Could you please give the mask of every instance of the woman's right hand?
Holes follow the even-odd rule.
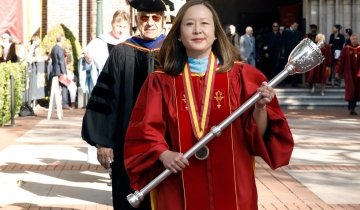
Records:
[[[169,150],[167,150],[160,154],[159,159],[163,164],[165,168],[166,168],[172,171],[170,172],[176,173],[182,171],[182,169],[189,165],[189,163],[187,159],[183,156],[183,153],[174,152]]]

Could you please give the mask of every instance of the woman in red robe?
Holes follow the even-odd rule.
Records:
[[[148,77],[140,92],[131,117],[126,137],[124,151],[125,164],[133,190],[140,190],[166,168],[173,172],[152,191],[156,210],[236,210],[258,210],[254,170],[254,156],[261,156],[270,167],[274,169],[289,163],[294,144],[288,124],[280,108],[273,89],[267,85],[266,78],[258,69],[242,62],[237,62],[237,52],[228,40],[215,11],[208,2],[201,0],[193,0],[186,3],[179,11],[159,53],[159,61],[162,67]],[[211,128],[221,122],[258,91],[262,98],[251,108],[223,130],[222,134],[207,144],[202,154],[198,154],[188,160],[184,158],[183,154],[209,132]]]
[[[321,48],[320,49],[325,59],[321,64],[317,66],[306,74],[307,81],[309,84],[311,88],[311,93],[314,94],[315,92],[315,88],[316,84],[320,84],[321,88],[321,95],[324,96],[325,94],[325,87],[326,83],[329,78],[331,71],[331,65],[333,61],[332,56],[333,58],[330,45],[326,44],[324,34],[318,33],[320,34],[317,34],[315,39],[316,43],[320,44],[323,43]]]

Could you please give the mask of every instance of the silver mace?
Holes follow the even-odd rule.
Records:
[[[321,52],[319,47],[309,39],[305,38],[293,49],[289,56],[288,62],[283,70],[274,78],[268,83],[268,86],[273,87],[277,85],[289,75],[292,75],[296,73],[304,73],[311,70],[318,65],[323,62],[324,58]],[[261,97],[259,92],[257,92],[241,106],[237,109],[230,115],[218,125],[211,128],[211,131],[202,138],[184,154],[184,158],[188,159],[205,146],[209,142],[214,138],[221,135],[221,131],[229,125],[243,113],[248,109],[254,105]],[[165,169],[162,173],[157,176],[142,189],[131,194],[127,195],[127,199],[130,204],[135,208],[139,206],[145,195],[153,189],[172,173],[169,169]]]

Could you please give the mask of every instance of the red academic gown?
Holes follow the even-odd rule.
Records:
[[[360,45],[356,46],[346,45],[342,50],[336,67],[336,71],[339,75],[343,76],[345,83],[345,100],[348,101],[355,101],[360,100]]]
[[[333,58],[330,45],[326,44],[324,44],[321,48],[322,55],[323,55],[325,59],[321,64],[317,66],[306,74],[307,82],[310,84],[316,84],[314,83],[321,84],[326,84],[326,82],[328,78],[330,75],[330,68],[333,61],[332,56]],[[326,68],[329,68],[328,73],[326,69]]]
[[[207,144],[210,150],[209,157],[204,160],[199,160],[193,156],[189,160],[189,165],[180,173],[172,174],[157,186],[157,210],[254,210],[258,209],[257,204],[257,195],[254,172],[254,156],[261,156],[272,169],[289,164],[290,159],[294,144],[290,129],[275,97],[272,102],[267,105],[268,121],[268,128],[264,136],[261,136],[252,116],[253,108],[248,110],[223,131],[221,136],[215,138]],[[189,104],[186,99],[182,76],[173,76],[158,71],[149,75],[140,93],[133,111],[127,132],[124,151],[125,164],[133,190],[140,190],[156,176],[164,170],[162,163],[158,160],[160,154],[166,150],[185,152],[198,141],[193,131],[192,123],[189,116]],[[212,89],[213,93],[210,102],[210,113],[207,117],[208,121],[205,135],[213,125],[217,125],[254,94],[266,77],[255,68],[247,64],[235,63],[232,69],[223,73],[216,73],[214,84]],[[201,101],[200,97],[204,87],[204,77],[195,74],[191,76],[198,106]]]

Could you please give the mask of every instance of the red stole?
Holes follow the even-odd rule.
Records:
[[[237,209],[237,199],[233,144],[234,140],[231,135],[232,129],[232,124],[228,128],[223,131],[221,137],[214,138],[208,145],[210,152],[209,157],[204,160],[199,160],[194,157],[190,157],[190,166],[185,168],[182,173],[183,188],[184,194],[184,205],[186,210],[198,210]],[[202,125],[205,125],[203,134],[208,133],[211,127],[218,124],[230,114],[228,73],[216,73],[210,95],[209,101],[199,100],[206,91],[200,90],[198,85],[203,78],[196,76],[190,77],[194,85],[193,91],[197,105],[204,102],[203,106],[208,106],[210,110],[206,117],[207,123]],[[184,153],[195,144],[198,140],[196,132],[197,130],[192,122],[190,115],[194,116],[196,113],[189,112],[190,105],[188,102],[182,76],[178,76],[175,80],[178,114],[179,119],[178,126],[181,127],[179,134],[179,138],[180,152]],[[197,122],[203,122],[203,118]],[[209,61],[209,67],[212,62]],[[200,117],[205,115],[200,114]]]

